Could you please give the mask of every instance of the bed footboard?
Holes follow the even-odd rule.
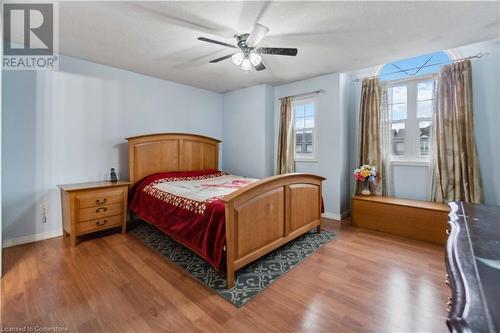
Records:
[[[236,270],[259,258],[291,240],[305,233],[315,227],[320,228],[322,182],[325,178],[316,175],[295,173],[275,176],[263,179],[238,190],[223,198],[225,205],[226,250],[227,260],[227,283],[229,288],[234,287],[234,274]]]

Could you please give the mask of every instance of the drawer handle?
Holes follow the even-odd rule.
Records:
[[[107,200],[105,197],[101,202],[98,198],[96,201],[96,203],[97,205],[104,204],[108,201]]]
[[[96,213],[98,213],[102,210],[104,212],[108,211],[107,210],[107,208],[105,207],[101,207],[96,209]]]
[[[98,226],[104,226],[107,222],[107,220],[103,220],[101,221],[97,221],[96,224]]]

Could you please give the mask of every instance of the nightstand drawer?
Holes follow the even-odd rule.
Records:
[[[96,207],[104,205],[108,205],[123,202],[123,189],[106,189],[108,190],[92,191],[74,194],[74,199],[75,209],[79,209],[91,207]]]
[[[114,215],[116,216],[111,216],[100,219],[92,220],[79,223],[76,226],[76,234],[83,234],[87,233],[101,230],[122,225],[123,221],[123,215]]]
[[[77,236],[115,227],[120,227],[122,233],[126,232],[127,220],[128,189],[131,182],[120,180],[115,182],[103,181],[84,183],[58,185],[61,191],[62,219],[63,234],[64,238],[68,237],[72,246],[76,246],[77,242]]]
[[[98,219],[102,219],[102,218],[115,215],[122,214],[123,210],[123,203],[118,203],[116,204],[99,206],[95,207],[80,209],[75,211],[75,222],[80,223],[86,221]]]

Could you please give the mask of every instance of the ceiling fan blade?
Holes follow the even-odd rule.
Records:
[[[221,61],[225,60],[229,58],[231,58],[234,53],[232,54],[231,54],[215,59],[210,61],[210,63],[217,63]]]
[[[238,48],[234,45],[233,45],[218,41],[210,39],[203,37],[198,37],[198,40],[210,43],[216,44],[227,47],[234,48]]]
[[[269,28],[261,24],[257,23],[256,24],[250,34],[250,35],[246,41],[246,44],[250,47],[254,47],[259,44],[269,31]]]
[[[292,56],[296,56],[298,52],[299,51],[295,48],[275,48],[264,47],[256,49],[256,52],[262,54],[279,55]]]
[[[265,69],[266,69],[266,68],[263,63],[262,61],[256,66],[254,66],[255,70],[257,71],[261,71]]]

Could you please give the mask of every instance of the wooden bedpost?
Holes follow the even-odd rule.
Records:
[[[234,243],[235,234],[234,227],[234,205],[231,201],[230,203],[225,203],[225,219],[226,241],[226,270],[227,288],[231,288],[234,287],[235,278],[234,259],[235,244]]]

